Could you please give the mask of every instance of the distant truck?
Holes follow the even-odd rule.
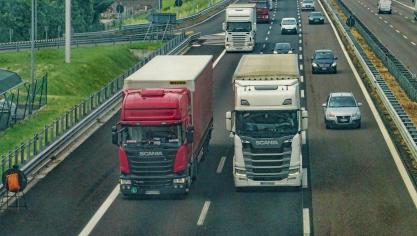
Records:
[[[248,2],[253,3],[257,4],[256,5],[256,18],[258,23],[269,23],[270,19],[269,13],[270,7],[269,0],[251,0]]]
[[[157,56],[140,69],[128,77],[124,83],[123,98],[119,123],[112,128],[112,138],[113,144],[117,145],[120,164],[120,190],[123,195],[127,196],[143,194],[184,194],[189,191],[192,181],[197,175],[199,161],[206,156],[213,126],[212,95],[213,81],[212,56]]]
[[[231,132],[234,140],[234,148],[233,167],[234,183],[237,190],[243,187],[260,186],[300,186],[302,182],[302,154],[301,149],[308,123],[308,113],[301,105],[300,101],[298,59],[297,54],[270,54],[266,55],[243,55],[233,76],[235,103],[234,111],[226,113],[226,129]]]
[[[378,0],[377,6],[378,8],[378,13],[387,13],[392,14],[392,1],[390,0]]]
[[[253,51],[255,46],[256,38],[256,17],[255,4],[230,4],[226,9],[226,18],[223,24],[223,29],[225,32],[225,48],[227,52],[236,51]]]

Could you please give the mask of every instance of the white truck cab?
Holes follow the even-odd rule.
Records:
[[[378,0],[378,4],[377,5],[378,9],[378,13],[385,13],[392,14],[392,1],[390,0]]]

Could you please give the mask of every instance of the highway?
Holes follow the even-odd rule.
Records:
[[[413,18],[413,10],[398,3],[399,2],[408,6],[411,6],[411,1],[409,2],[404,0],[398,1],[392,1],[393,10],[392,15],[388,14],[377,14],[376,2],[372,0],[361,0],[357,1],[345,1],[345,3],[354,14],[368,27],[371,32],[375,34],[382,43],[407,67],[414,73],[417,73],[417,64],[415,64],[417,48],[417,24]]]
[[[189,50],[187,54],[211,54],[218,60],[214,69],[214,129],[208,157],[200,166],[198,179],[185,199],[177,200],[166,197],[128,200],[116,194],[113,199],[111,194],[117,186],[119,171],[116,147],[111,144],[111,126],[117,122],[118,115],[113,117],[74,151],[57,167],[39,181],[26,195],[29,206],[28,210],[10,210],[0,214],[0,235],[76,235],[87,227],[92,227],[91,235],[299,235],[310,231],[316,235],[417,235],[417,212],[397,169],[383,135],[336,39],[327,19],[325,25],[307,25],[307,13],[301,13],[302,23],[302,33],[298,35],[280,35],[279,23],[282,17],[297,17],[297,2],[290,0],[278,0],[278,8],[272,24],[258,24],[256,53],[271,53],[274,42],[290,42],[304,63],[300,68],[304,74],[302,89],[303,103],[309,111],[308,145],[303,150],[303,166],[308,172],[307,187],[299,190],[279,189],[266,189],[237,192],[233,188],[232,167],[233,147],[225,126],[225,111],[232,110],[233,96],[231,79],[242,53],[223,53],[224,46],[206,44]],[[363,125],[360,130],[325,130],[321,105],[330,91],[352,91],[362,103]],[[333,49],[338,57],[338,75],[311,75],[309,59],[314,50],[323,47]],[[193,29],[203,35],[220,33],[224,14],[220,14]],[[90,224],[92,217],[101,216],[95,224]],[[222,159],[226,161],[224,167],[220,164]]]

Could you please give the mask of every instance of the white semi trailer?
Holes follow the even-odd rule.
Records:
[[[301,105],[300,101],[298,59],[296,54],[269,54],[267,55],[243,55],[233,76],[235,100],[234,111],[226,112],[226,129],[231,132],[234,142],[233,172],[235,186],[238,190],[243,187],[258,186],[300,186],[302,182],[302,144],[305,140],[305,133],[308,121],[308,113]]]
[[[230,4],[226,9],[226,14],[225,21],[223,24],[223,29],[225,32],[225,48],[227,52],[236,51],[253,51],[255,46],[256,38],[256,4]]]

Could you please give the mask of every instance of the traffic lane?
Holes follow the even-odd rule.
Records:
[[[339,58],[338,63],[338,75],[311,75],[311,63],[306,63],[306,78],[310,124],[308,134],[313,205],[313,221],[316,235],[338,234],[343,235],[369,234],[386,235],[396,234],[409,235],[416,235],[417,214],[411,200],[369,107],[360,89],[355,80],[341,49],[336,40],[329,24],[317,26],[305,24],[304,29],[304,44],[306,55],[312,55],[314,50],[323,47],[332,49]],[[351,91],[359,101],[365,104],[361,107],[362,117],[362,129],[325,130],[324,117],[321,105],[329,93],[339,91]],[[303,13],[303,22],[307,22],[307,14]]]
[[[370,12],[359,4],[353,1],[344,2],[354,14],[365,24],[368,28],[380,41],[384,45],[408,68],[415,73],[417,72],[417,66],[415,62],[417,56],[416,52],[417,48],[411,44],[409,39],[403,38],[401,31],[393,26],[393,28],[390,27],[390,24],[386,24],[382,21],[375,15],[370,16]]]
[[[252,189],[242,192],[236,192],[233,181],[233,146],[230,146],[225,165],[222,172],[219,175],[221,185],[217,188],[216,195],[212,195],[210,209],[207,215],[204,225],[200,228],[199,235],[254,235],[262,232],[262,235],[301,235],[303,231],[302,214],[303,205],[302,192],[297,190],[280,188],[267,189]],[[287,40],[294,42],[298,42],[298,35],[280,35],[280,28],[278,24],[273,24],[271,31],[271,41],[276,42]],[[277,11],[277,18],[282,18],[284,14],[296,16],[296,2],[280,2],[287,7],[284,8],[293,11],[291,12]],[[233,110],[233,102],[230,102],[227,110]],[[258,54],[262,51],[258,48],[254,50],[254,54]],[[233,101],[233,91],[229,95],[229,101]],[[258,39],[267,36],[264,34],[258,34]],[[228,133],[223,137],[228,139]],[[266,32],[264,26],[262,32]]]
[[[217,177],[216,171],[221,157],[226,155],[230,152],[231,142],[227,137],[228,133],[225,130],[225,108],[231,105],[230,98],[234,98],[230,79],[239,60],[242,54],[238,53],[232,54],[226,54],[217,65],[214,70],[214,87],[215,91],[213,103],[214,109],[214,128],[212,138],[209,149],[209,155],[207,159],[200,164],[197,180],[193,185],[188,195],[182,200],[174,200],[167,197],[157,197],[146,200],[130,201],[124,199],[120,196],[115,200],[93,231],[91,235],[97,235],[110,234],[115,235],[119,234],[136,235],[196,235],[200,228],[196,224],[205,201],[211,201],[212,197],[218,194],[218,189],[225,185],[224,181]],[[195,49],[204,51],[205,46]]]
[[[28,209],[20,210],[10,210],[1,213],[0,220],[0,235],[74,235],[80,232],[84,224],[106,198],[113,188],[119,175],[117,152],[116,147],[111,144],[111,126],[118,121],[118,115],[116,115],[100,128],[90,137],[76,149],[61,163],[31,189],[25,195],[28,206]]]

